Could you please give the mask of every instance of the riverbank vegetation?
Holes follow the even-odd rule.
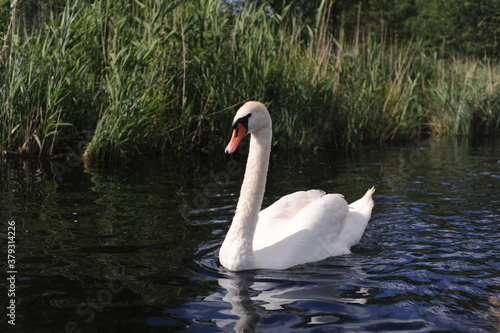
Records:
[[[2,40],[0,58],[0,151],[42,155],[76,153],[95,158],[109,158],[130,156],[143,152],[162,152],[193,149],[217,149],[225,145],[234,111],[231,106],[250,99],[266,102],[273,116],[276,146],[308,150],[327,148],[349,148],[361,143],[376,143],[397,140],[407,140],[426,135],[492,135],[500,129],[500,71],[494,41],[484,42],[480,55],[477,47],[465,50],[426,37],[413,38],[410,23],[399,20],[399,30],[392,30],[383,22],[377,26],[361,4],[342,10],[334,6],[344,2],[312,1],[317,5],[312,9],[297,1],[273,7],[271,3],[202,0],[164,1],[147,0],[125,1],[52,0],[46,2],[16,0],[0,2]]]

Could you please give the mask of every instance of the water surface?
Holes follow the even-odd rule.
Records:
[[[218,249],[229,226],[237,199],[245,161],[245,153],[230,157],[218,154],[179,155],[125,162],[87,165],[77,159],[41,161],[8,159],[0,163],[0,238],[3,253],[7,252],[9,220],[16,222],[16,326],[11,326],[5,313],[0,317],[0,332],[163,332],[174,331],[197,332],[253,331],[268,332],[495,332],[499,330],[498,308],[489,303],[490,297],[500,294],[500,141],[451,139],[420,142],[403,146],[364,147],[349,154],[326,152],[319,154],[275,152],[272,159],[264,205],[269,205],[278,198],[293,191],[315,188],[342,193],[351,202],[362,196],[369,187],[376,185],[375,206],[371,220],[361,242],[350,255],[335,257],[283,271],[261,270],[239,273],[228,272],[218,264]],[[1,303],[2,313],[8,304],[7,261],[3,259]]]

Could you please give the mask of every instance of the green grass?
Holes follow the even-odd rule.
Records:
[[[426,50],[421,42],[393,43],[369,33],[359,32],[357,41],[346,40],[340,30],[334,39],[327,25],[329,7],[322,7],[313,26],[305,25],[288,7],[281,13],[270,14],[262,7],[246,5],[235,11],[217,1],[94,1],[74,0],[62,7],[55,1],[48,1],[36,20],[27,21],[23,6],[0,21],[0,27],[12,28],[4,40],[0,55],[0,152],[46,155],[76,151],[90,158],[112,158],[137,155],[143,152],[164,152],[172,150],[216,149],[224,146],[234,110],[226,107],[253,98],[267,103],[273,117],[276,146],[305,150],[354,147],[360,143],[411,139],[431,133],[441,135],[470,135],[493,134],[500,128],[500,74],[494,62],[460,58],[440,59]]]

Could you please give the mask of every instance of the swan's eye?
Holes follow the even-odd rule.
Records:
[[[245,116],[238,119],[234,122],[232,127],[234,131],[234,129],[238,129],[238,125],[242,125],[245,129],[245,132],[248,131],[248,120],[251,116],[252,114],[250,113]],[[236,136],[238,136],[238,133],[240,132],[235,132]]]

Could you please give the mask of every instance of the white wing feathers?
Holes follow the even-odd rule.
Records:
[[[256,260],[262,264],[261,268],[272,268],[285,267],[321,260],[331,256],[340,255],[350,253],[349,248],[359,242],[370,217],[373,206],[372,195],[375,189],[371,188],[363,197],[349,206],[341,194],[329,194],[325,195],[323,191],[315,190],[295,192],[282,198],[259,214],[259,218],[253,243]]]

